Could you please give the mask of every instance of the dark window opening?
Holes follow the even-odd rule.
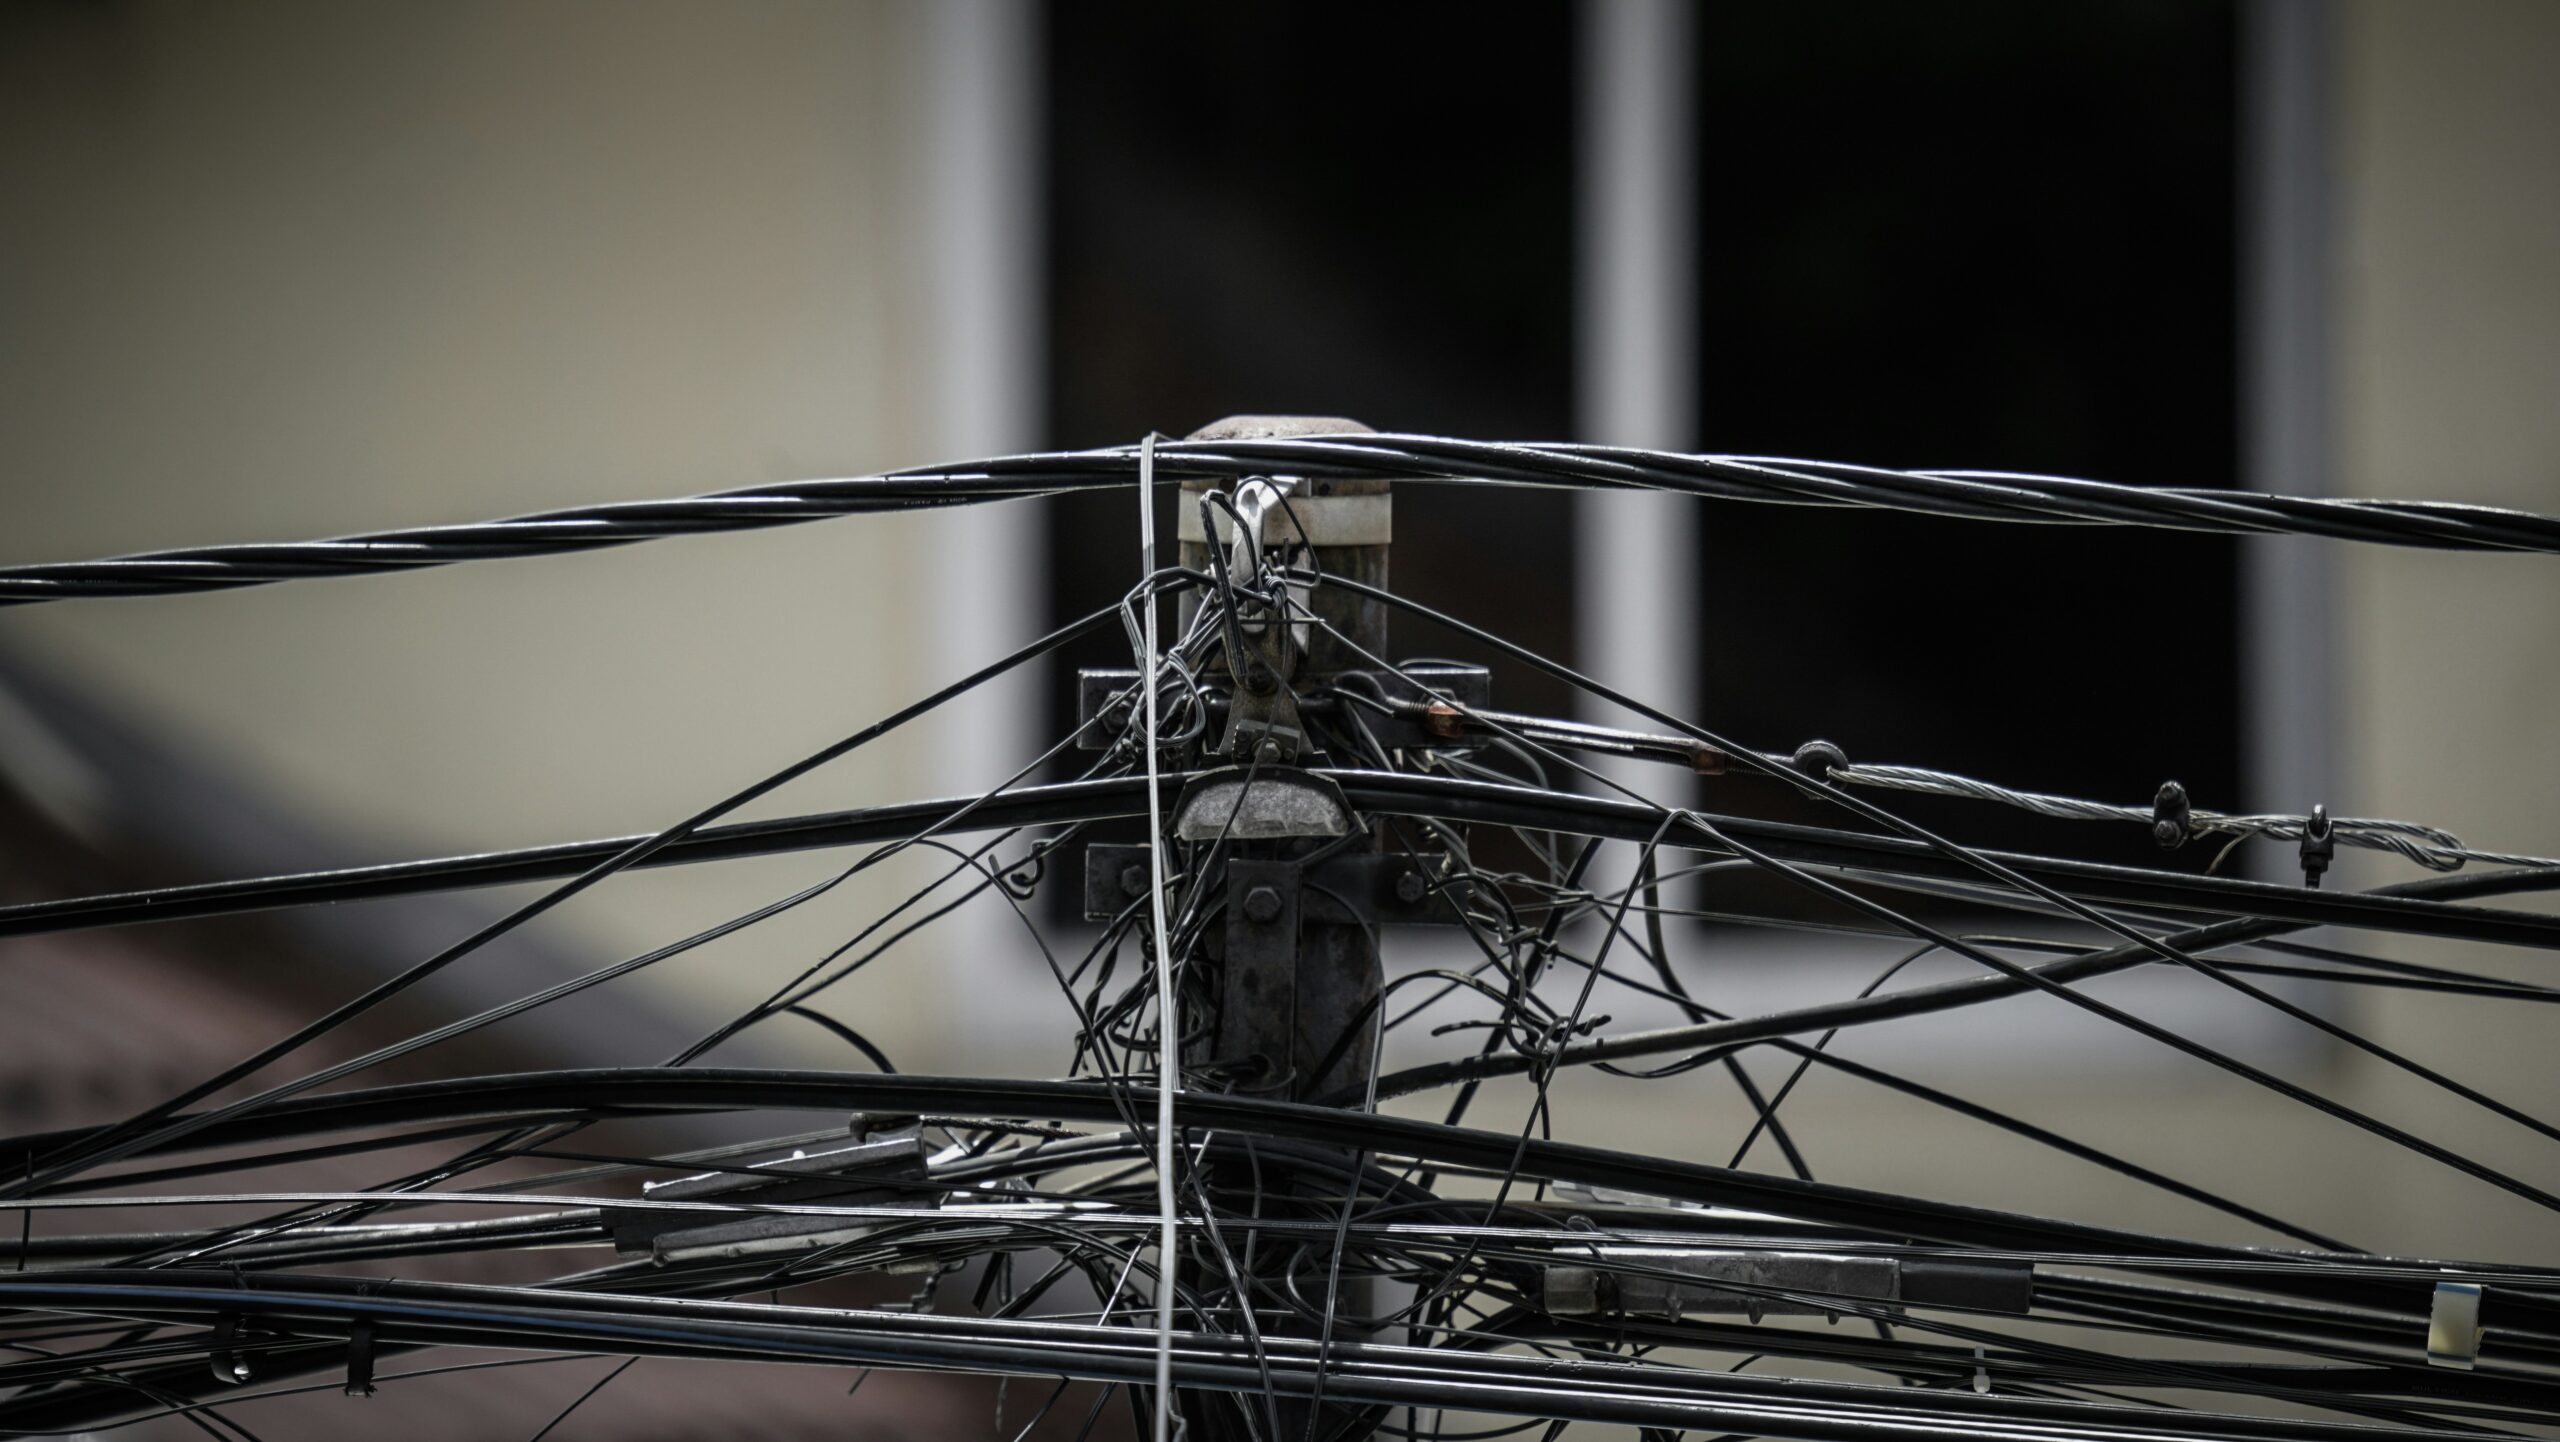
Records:
[[[1699,11],[1701,431],[1711,449],[1923,467],[2031,470],[2166,486],[2231,486],[2236,464],[2235,16],[2225,3],[1979,4],[1959,10],[1880,3],[1708,7]],[[1932,765],[2019,786],[2139,804],[2173,776],[2207,807],[2239,802],[2234,547],[2227,541],[2145,531],[1997,525],[1874,513],[1732,505],[1702,513],[1701,713],[1727,735],[1773,748],[1824,735],[1857,760]],[[2201,868],[2211,847],[2164,858],[2141,828],[2074,826],[1980,805],[1883,794],[1876,799],[1971,842]]]
[[[1572,14],[1546,3],[1480,25],[1457,7],[1306,5],[1052,7],[1050,51],[1050,436],[1061,445],[1130,442],[1152,427],[1177,435],[1234,412],[1348,415],[1376,428],[1499,437],[1566,436],[1571,430]],[[1566,495],[1410,485],[1397,492],[1393,586],[1555,655],[1571,654],[1572,504]],[[1044,502],[1052,613],[1063,618],[1108,602],[1134,579],[1134,526],[1125,495]],[[1401,619],[1392,628],[1395,655],[1494,659]],[[1498,694],[1514,705],[1553,709],[1569,704],[1559,687],[1507,671]],[[1116,631],[1064,659],[1064,666],[1129,664]],[[1054,735],[1074,723],[1064,675],[1052,689]],[[1169,500],[1158,532],[1171,557]]]

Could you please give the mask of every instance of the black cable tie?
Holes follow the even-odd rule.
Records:
[[[2154,796],[2152,834],[2159,847],[2165,850],[2176,850],[2192,837],[2193,831],[2190,799],[2184,787],[2174,779],[2162,782]]]
[[[239,1356],[236,1350],[242,1326],[242,1318],[238,1313],[224,1312],[218,1318],[213,1334],[210,1361],[212,1373],[216,1380],[227,1385],[240,1385],[250,1380],[253,1371],[246,1358]]]
[[[2329,869],[2335,855],[2335,835],[2326,807],[2322,804],[2314,807],[2305,824],[2300,844],[2300,860],[2307,887],[2318,889],[2323,874]]]
[[[376,1330],[370,1318],[353,1322],[349,1332],[347,1356],[347,1376],[344,1388],[345,1395],[353,1397],[370,1397],[376,1394],[374,1379]]]

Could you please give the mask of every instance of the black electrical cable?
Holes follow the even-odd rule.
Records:
[[[492,940],[712,822],[857,749],[953,699],[1086,633],[1113,614],[1108,608],[1079,619],[856,732],[791,763],[652,836],[643,838],[580,870],[572,879],[484,925],[468,936],[202,1082],[133,1116],[80,1154],[37,1160],[34,1167],[36,1183],[126,1156],[182,1109],[282,1058]],[[315,1083],[308,1078],[275,1086],[253,1102]]]
[[[1266,473],[1680,492],[1694,496],[1782,504],[1867,507],[2009,522],[2144,526],[2224,534],[2300,534],[2402,546],[2560,553],[2560,519],[2491,507],[2439,502],[2296,497],[2190,488],[2149,488],[2058,477],[1960,471],[1903,471],[1810,460],[1667,453],[1599,446],[1461,441],[1427,436],[1364,434],[1354,436],[1157,443],[1152,450],[1160,477],[1235,481]],[[184,594],[307,578],[405,571],[463,561],[567,553],[687,534],[759,529],[853,514],[992,501],[1134,484],[1140,467],[1139,447],[1025,455],[852,478],[771,485],[682,499],[614,503],[462,525],[419,527],[310,542],[185,548],[98,560],[0,568],[0,606],[81,597]]]
[[[1184,1130],[1234,1131],[1359,1149],[1499,1173],[1517,1163],[1525,1174],[1794,1218],[1881,1236],[1926,1238],[1954,1246],[2149,1258],[2162,1264],[2247,1262],[2264,1266],[2251,1285],[2309,1298],[2378,1299],[2361,1273],[2388,1260],[2231,1247],[1532,1138],[1313,1105],[1188,1090],[1177,1099]],[[1082,1082],[722,1069],[625,1068],[464,1078],[298,1098],[169,1140],[164,1146],[225,1147],[364,1127],[541,1112],[626,1116],[708,1108],[976,1114],[1070,1122],[1122,1122],[1117,1088]],[[2497,1295],[2523,1328],[2527,1316],[2560,1319],[2560,1301],[2501,1286]],[[0,1140],[0,1166],[27,1153],[75,1143],[90,1132],[74,1131]],[[2462,1274],[2496,1278],[2500,1267],[2411,1260],[2408,1275]],[[1152,1102],[1152,1088],[1135,1087],[1138,1100]]]
[[[1464,755],[1410,742],[1398,690],[1339,687],[1306,713],[1317,755],[1373,768],[1323,770],[1484,958],[1397,981],[1343,1035],[1401,1024],[1387,997],[1408,980],[1484,999],[1434,1034],[1484,1028],[1482,1055],[1365,1079],[1383,1094],[1457,1082],[1447,1124],[1223,1095],[1232,1066],[1186,1065],[1173,1217],[1146,1217],[1151,1092],[1131,1080],[1129,1058],[1206,1037],[1217,1007],[1201,963],[1222,895],[1224,841],[1183,850],[1169,988],[1122,968],[1129,910],[1067,972],[1020,904],[1060,835],[1014,865],[978,864],[1020,829],[1132,816],[1159,799],[1128,777],[921,804],[714,828],[718,808],[652,837],[0,908],[0,936],[469,886],[577,878],[534,910],[620,869],[878,841],[939,846],[986,878],[827,971],[943,883],[922,889],[737,1024],[795,1010],[889,1068],[886,1054],[809,1003],[827,986],[992,884],[1029,928],[1080,1025],[1070,1083],[669,1068],[546,1073],[297,1096],[450,1027],[206,1111],[183,1111],[240,1069],[120,1124],[0,1142],[0,1197],[23,1177],[22,1232],[38,1209],[219,1204],[303,1210],[231,1228],[22,1242],[18,1266],[144,1254],[152,1270],[24,1273],[28,1287],[94,1288],[92,1314],[137,1320],[73,1354],[0,1364],[0,1427],[43,1414],[93,1425],[154,1407],[221,1435],[208,1371],[329,1366],[345,1334],[352,1389],[385,1322],[393,1345],[560,1345],[585,1353],[999,1369],[1100,1383],[1135,1400],[1153,1372],[1137,1228],[1167,1228],[1160,1268],[1188,1317],[1172,1384],[1209,1393],[1190,1412],[1198,1440],[1284,1438],[1274,1398],[1339,1402],[1337,1436],[1385,1426],[1385,1407],[1494,1411],[1633,1425],[1655,1442],[1684,1430],[1809,1438],[2332,1437],[2307,1425],[2212,1415],[2104,1389],[2221,1391],[2331,1409],[2446,1438],[2541,1414],[2560,1377],[2560,1279],[2517,1265],[2373,1257],[1982,1107],[1823,1053],[1834,1030],[2044,990],[2547,1205],[2559,1199],[2067,986],[2159,960],[2186,967],[2547,1135],[2545,1124],[2240,978],[2254,973],[2542,1000],[2532,985],[2291,945],[2275,938],[2319,924],[2560,949],[2560,919],[2459,899],[2560,888],[2560,867],[2449,877],[2367,893],[2335,893],[1967,849],[1839,790],[1801,760],[1733,754],[1892,835],[1749,821],[1550,791],[1535,739],[1500,733]],[[926,1179],[884,1185],[961,1205],[894,1214],[781,1256],[622,1260],[524,1288],[435,1293],[277,1270],[604,1242],[607,1198],[431,1188],[513,1155],[604,1162],[567,1176],[625,1179],[648,1158],[559,1150],[561,1136],[615,1119],[813,1109],[940,1115],[947,1143]],[[2429,503],[2335,502],[1960,471],[1899,472],[1825,462],[1364,435],[1161,445],[1167,476],[1200,482],[1276,473],[1658,490],[1761,503],[1877,507],[2006,522],[2310,534],[2386,544],[2560,552],[2560,519]],[[1127,483],[1138,453],[1117,448],[291,546],[225,548],[0,572],[0,602],[254,585]],[[2028,1266],[2052,1284],[2035,1320],[2110,1338],[2105,1352],[1846,1296],[1830,1310],[1875,1322],[1878,1341],[1815,1346],[1778,1331],[1545,1316],[1538,1270],[1592,1238],[1633,1234],[1681,1245],[1880,1248],[1919,1264]],[[1812,1064],[1906,1093],[2314,1244],[2311,1253],[2231,1247],[1816,1183],[1775,1113]],[[1654,852],[1666,845],[1765,870],[1996,973],[1741,1019],[1692,999],[1665,945]],[[1547,1137],[1546,1084],[1567,1064],[1671,1056],[1636,1079],[1723,1062],[1800,1175],[1779,1178],[1562,1144]],[[1155,570],[1117,606],[1125,626],[1163,588],[1207,585],[1213,598],[1142,684],[1172,695],[1173,767],[1197,766],[1216,710],[1200,660],[1251,601],[1282,619],[1321,586],[1427,617],[1724,752],[1731,744],[1429,608],[1317,569],[1227,568],[1213,544],[1210,575]],[[387,1128],[410,1140],[499,1138],[371,1191],[130,1195],[137,1185],[362,1152],[397,1141],[300,1144],[323,1133]],[[781,1307],[783,1291],[882,1268],[921,1276],[918,1309],[947,1270],[982,1260],[970,1324],[914,1313],[857,1321]],[[2013,906],[2096,926],[2117,944],[2022,941],[2023,966],[1988,938],[1948,935],[1877,900],[1893,888]],[[1761,1355],[1829,1358],[1918,1386],[1834,1391],[1645,1360],[1713,1337]],[[2477,1375],[2416,1367],[2412,1354],[2447,1275],[2485,1286],[2496,1338]],[[1519,1134],[1455,1126],[1483,1079],[1525,1070],[1539,1087]],[[1589,1010],[1601,979],[1683,1007],[1689,1025],[1613,1035]],[[2316,1358],[2320,1365],[2136,1361],[2116,1345],[2182,1337]],[[1519,833],[1545,873],[1479,867],[1460,828],[1471,821]],[[1650,1217],[1545,1199],[1557,1181],[1710,1210]],[[0,1334],[32,1344],[62,1326],[33,1291],[0,1291]],[[1582,874],[1605,839],[1644,843],[1636,881],[1585,891]],[[1770,1043],[1801,1059],[1773,1099],[1760,1095],[1737,1052]],[[466,1222],[366,1223],[375,1212],[463,1204],[513,1212]],[[1080,1276],[1100,1309],[1029,1323],[1032,1302]],[[1326,1345],[1337,1325],[1402,1329],[1422,1350]],[[1028,1118],[1120,1125],[1122,1132],[1024,1143]],[[2344,971],[2202,959],[2251,944]],[[1586,968],[1570,1012],[1536,983],[1557,962]],[[1610,1256],[1604,1271],[1685,1286],[1681,1270]],[[1342,1298],[1351,1280],[1412,1287],[1412,1304]],[[136,1168],[141,1158],[279,1143],[212,1162]],[[1621,938],[1651,960],[1659,986],[1607,964]],[[243,1065],[269,1061],[352,1015],[345,1007]],[[1429,1190],[1439,1176],[1496,1189],[1491,1203]],[[972,853],[929,838],[941,830],[995,832]],[[729,1218],[773,1210],[750,1195],[707,1208]],[[1055,1259],[1017,1293],[1013,1257]],[[1726,1289],[1803,1304],[1807,1295],[1740,1281]],[[2134,1282],[2055,1275],[2061,1266],[2131,1272]],[[1649,948],[1626,927],[1641,894]]]
[[[1999,974],[1964,978],[1856,999],[1816,1004],[1762,1016],[1621,1034],[1569,1045],[1561,1053],[1564,1063],[1576,1064],[1722,1048],[1945,1011],[2027,993],[2033,987],[2013,977]],[[2368,895],[2421,896],[2479,896],[2560,890],[2560,867],[2435,877],[2399,884]],[[1381,1078],[1381,1095],[1392,1096],[1449,1084],[1526,1072],[1534,1059],[1505,1055],[1424,1065]],[[2070,956],[2032,968],[2038,976],[2057,984],[2080,981],[2153,963],[2154,953],[2147,947],[2124,945]],[[2171,940],[2184,950],[2197,951],[2240,945],[2301,928],[2302,923],[2243,917],[2174,934]]]
[[[387,1340],[473,1344],[650,1355],[929,1366],[1138,1382],[1152,1369],[1152,1346],[1135,1329],[916,1314],[882,1314],[358,1278],[269,1275],[239,1282],[216,1273],[97,1271],[0,1280],[0,1300],[53,1309],[191,1318],[250,1312],[271,1325],[326,1339],[366,1320]],[[1344,1401],[1449,1406],[1513,1414],[1695,1427],[1742,1424],[1771,1437],[1936,1442],[1951,1432],[2017,1442],[2071,1435],[2136,1442],[2182,1438],[2205,1442],[2336,1442],[2335,1428],[2283,1419],[2183,1412],[2168,1420],[2144,1409],[2041,1402],[2014,1394],[1928,1393],[1801,1379],[1765,1379],[1625,1362],[1574,1363],[1454,1350],[1271,1339],[1265,1372],[1235,1338],[1177,1333],[1176,1374],[1181,1385],[1244,1393],[1263,1385],[1305,1396],[1319,1367]],[[76,1395],[0,1404],[0,1426],[43,1425],[86,1400]],[[2414,1429],[2394,1434],[2428,1442],[2454,1442],[2462,1433]]]
[[[1972,852],[2091,901],[2537,947],[2560,950],[2560,917],[2449,905],[2432,898],[2498,894],[2432,884],[2551,874],[2534,868],[2458,874],[2357,892],[2332,891],[1979,849]],[[627,837],[343,870],[213,883],[0,907],[0,938],[573,877],[649,838]],[[1356,809],[1376,815],[1428,817],[1633,841],[1649,837],[1661,813],[1647,806],[1507,784],[1419,774],[1317,768],[1313,773],[1338,783]],[[712,827],[666,847],[635,866],[715,861],[896,839],[966,803],[954,798]],[[1976,874],[1908,839],[1698,812],[1710,828],[1784,860],[1845,871],[1959,880]],[[1143,779],[1115,778],[1020,788],[972,813],[979,830],[1126,818],[1145,812]],[[1667,840],[1690,850],[1722,850],[1707,833],[1682,826]],[[1175,795],[1193,776],[1173,772],[1161,784]]]

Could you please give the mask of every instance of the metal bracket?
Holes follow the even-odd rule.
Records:
[[[1369,925],[1406,924],[1461,924],[1461,911],[1475,882],[1445,876],[1442,857],[1355,853],[1331,857],[1302,872],[1299,905],[1302,922]],[[1087,920],[1107,923],[1146,894],[1149,884],[1147,849],[1143,844],[1093,843],[1087,847],[1084,880],[1084,913]]]
[[[1301,921],[1302,871],[1295,862],[1238,858],[1227,862],[1227,904],[1224,963],[1216,1058],[1243,1067],[1241,1089],[1259,1092],[1284,1091],[1292,1079],[1293,1039],[1296,1033],[1297,971]]]
[[[1442,696],[1466,711],[1482,712],[1491,706],[1491,678],[1488,668],[1457,663],[1419,662],[1402,666],[1401,673],[1360,671],[1342,673],[1333,684],[1338,687],[1374,686],[1378,695],[1400,711],[1390,716],[1362,707],[1360,720],[1382,744],[1392,749],[1473,750],[1486,743],[1483,735],[1451,735],[1429,728],[1419,708]],[[1130,702],[1139,674],[1128,668],[1086,668],[1078,672],[1078,746],[1085,750],[1107,750],[1133,723],[1134,709]],[[1303,722],[1341,715],[1346,703],[1325,690],[1288,698]],[[1208,690],[1210,716],[1222,740],[1230,734],[1235,704],[1226,688],[1213,686]]]
[[[1267,766],[1293,763],[1306,747],[1306,733],[1295,696],[1285,684],[1273,678],[1262,692],[1240,683],[1230,703],[1227,726],[1217,752],[1237,761],[1253,760]]]

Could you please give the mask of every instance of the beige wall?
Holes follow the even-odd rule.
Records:
[[[2346,167],[2338,289],[2340,482],[2352,494],[2438,497],[2560,512],[2560,84],[2560,6],[2521,0],[2431,6],[2368,0],[2348,7],[2340,81]],[[2359,547],[2343,554],[2342,755],[2358,812],[2433,820],[2483,844],[2560,856],[2560,771],[2552,745],[2560,703],[2560,569],[2547,558],[2463,557]],[[2367,1008],[2377,1033],[2520,1105],[2550,1116],[2560,1095],[2547,1021],[2499,1008],[2399,1003]],[[2458,1242],[2479,1189],[2446,1183],[2439,1169],[2402,1164],[2356,1180],[2374,1189],[2370,1206],[2407,1217],[2427,1216]],[[2552,1143],[2517,1146],[2517,1127],[2473,1121],[2457,1129],[2548,1187],[2560,1182]],[[2503,1239],[2544,1260],[2560,1256],[2560,1223],[2498,1208]],[[2508,968],[2548,984],[2553,958],[2405,947],[2402,955]]]
[[[2349,169],[2339,287],[2341,480],[2353,494],[2421,496],[2560,511],[2560,85],[2560,8],[2530,0],[2438,6],[2372,3],[2352,7],[2342,88]],[[2371,789],[2355,803],[2386,814],[2435,814],[2465,832],[2548,853],[2560,849],[2560,766],[2550,765],[2553,714],[2560,705],[2560,569],[2541,559],[2473,558],[2367,548],[2346,553],[2348,771]]]
[[[421,5],[288,0],[249,6],[31,7],[12,16],[0,88],[0,165],[9,198],[0,232],[0,559],[61,559],[180,543],[281,539],[877,469],[930,460],[935,357],[917,293],[933,259],[917,203],[923,10],[911,3],[705,5],[594,0]],[[59,606],[0,615],[0,644],[62,667],[182,740],[233,761],[296,811],[393,854],[651,829],[908,699],[960,658],[928,656],[911,595],[927,572],[934,522],[891,518],[343,584],[310,583],[226,596]],[[638,946],[778,893],[812,864],[629,882],[561,923],[601,945]],[[706,1005],[842,928],[849,906],[659,978]],[[915,794],[919,745],[897,741],[789,797],[812,809]]]

